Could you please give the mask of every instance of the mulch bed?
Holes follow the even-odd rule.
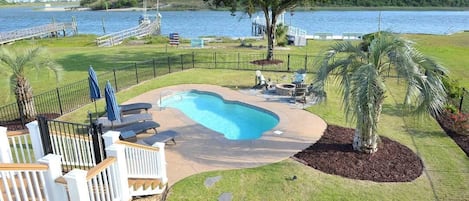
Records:
[[[406,182],[414,180],[422,174],[423,168],[423,164],[420,158],[411,150],[403,145],[388,138],[382,136],[377,152],[372,154],[362,154],[354,151],[352,145],[354,129],[331,125],[329,125],[321,139],[306,149],[294,155],[295,159],[309,166],[327,173],[341,176],[353,179],[365,180],[369,180],[377,182]]]
[[[275,65],[283,63],[283,61],[281,60],[272,59],[272,60],[263,59],[261,60],[255,60],[250,62],[250,63],[263,66],[266,65]]]
[[[19,119],[15,119],[17,120],[14,120],[7,122],[3,125],[1,126],[7,127],[8,132],[9,131],[13,131],[26,129],[26,126],[22,124],[21,120]],[[59,117],[60,115],[61,114],[53,113],[44,113],[42,114],[37,115],[39,116],[43,116],[47,118],[48,119],[54,119]],[[31,119],[30,120],[26,120],[24,121],[28,123],[33,121],[37,119]]]
[[[419,157],[411,150],[397,142],[391,140],[382,136],[378,151],[373,154],[361,154],[354,151],[352,147],[352,142],[354,133],[354,129],[331,125],[329,125],[324,134],[319,141],[306,149],[294,155],[295,159],[309,166],[327,173],[336,175],[340,175],[348,178],[381,182],[402,182],[411,181],[420,176],[423,170],[423,165]],[[441,127],[466,154],[469,158],[469,136],[456,133],[452,128],[452,122],[447,118],[439,118],[438,121]]]
[[[444,116],[440,116],[440,118],[438,118],[438,124],[439,122],[441,128],[445,131],[448,136],[452,138],[455,143],[465,152],[468,157],[469,157],[469,135],[463,135],[459,134],[453,130],[453,122],[450,121],[450,119]],[[445,113],[442,114],[445,115]]]

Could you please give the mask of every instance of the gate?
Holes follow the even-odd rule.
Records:
[[[48,119],[40,115],[38,118],[39,127],[43,146],[44,154],[52,153],[63,156],[62,157],[63,172],[67,172],[73,169],[80,169],[87,170],[99,163],[106,158],[104,148],[104,143],[102,137],[102,130],[101,125],[97,125],[93,123],[90,125],[66,122]]]

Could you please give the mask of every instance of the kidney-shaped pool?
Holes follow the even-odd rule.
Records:
[[[187,116],[196,122],[214,131],[224,134],[225,138],[232,140],[248,140],[257,139],[261,137],[263,133],[273,128],[278,124],[279,120],[278,116],[267,110],[236,101],[226,101],[218,94],[202,91],[192,90],[189,91],[177,93],[163,98],[160,103],[160,107],[168,107],[175,108],[181,111]]]

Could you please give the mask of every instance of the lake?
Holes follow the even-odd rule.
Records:
[[[335,35],[342,35],[342,33],[368,33],[377,31],[379,26],[381,30],[391,31],[401,33],[448,34],[465,30],[469,30],[469,11],[339,11],[296,11],[292,14],[286,13],[284,19],[285,24],[290,25],[306,30],[308,35],[316,33],[331,33]],[[104,29],[108,33],[130,28],[138,25],[138,19],[142,12],[136,11],[44,11],[40,8],[0,8],[0,32],[8,31],[51,23],[52,21],[59,22],[71,22],[73,16],[76,20],[78,25],[78,33],[83,34],[89,34],[104,35]],[[166,35],[176,31],[182,38],[194,38],[204,36],[246,37],[251,36],[251,19],[242,13],[238,13],[231,17],[230,12],[218,11],[162,11],[162,34]],[[149,15],[156,15],[155,11],[148,11]],[[263,14],[253,15],[263,18]]]

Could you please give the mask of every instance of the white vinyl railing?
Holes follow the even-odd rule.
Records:
[[[93,143],[88,136],[84,137],[78,137],[63,135],[53,134],[55,135],[51,135],[52,147],[55,153],[59,153],[62,157],[63,164],[69,166],[92,167],[96,165],[95,160],[95,154],[93,150]]]
[[[17,134],[9,134],[8,137],[9,145],[10,143],[12,153],[13,161],[17,163],[31,163],[35,162],[34,153],[32,147],[30,146],[31,138],[29,133],[19,133]]]
[[[120,177],[117,165],[118,165],[116,158],[112,157],[109,157],[91,169],[87,171],[75,169],[65,175],[64,177],[67,182],[69,188],[70,196],[71,200],[84,201],[103,201],[126,200],[121,198],[121,193],[119,179]]]
[[[140,146],[136,146],[136,144],[132,143],[127,143],[123,141],[120,143],[125,145],[125,155],[127,163],[127,173],[130,178],[140,178],[157,179],[162,178],[160,163],[162,160],[160,152],[159,154],[160,149],[157,147]]]
[[[41,164],[26,164],[0,164],[0,180],[1,178],[0,191],[1,195],[0,200],[6,200],[10,201],[15,200],[36,200],[40,201],[45,200],[49,200],[48,196],[44,188],[46,184],[45,183],[44,173],[48,170],[48,166]]]

